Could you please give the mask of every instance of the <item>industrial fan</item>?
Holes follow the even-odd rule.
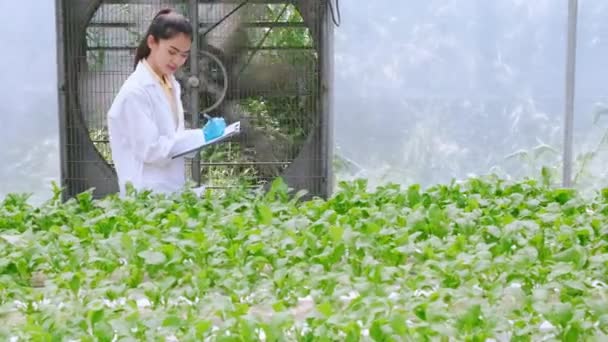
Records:
[[[60,67],[61,116],[63,156],[62,179],[68,197],[93,187],[97,197],[118,191],[108,143],[105,116],[118,89],[132,71],[134,50],[155,13],[162,8],[171,7],[189,17],[197,29],[191,61],[176,76],[181,85],[187,122],[199,128],[202,123],[202,114],[222,116],[229,122],[241,120],[244,133],[232,143],[204,151],[201,160],[195,159],[190,170],[192,179],[198,182],[200,177],[213,177],[209,170],[224,168],[240,176],[248,175],[259,185],[281,175],[291,188],[307,190],[310,195],[327,196],[331,185],[331,119],[330,110],[332,31],[329,0],[61,0],[57,0]]]

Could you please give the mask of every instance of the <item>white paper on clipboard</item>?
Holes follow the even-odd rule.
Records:
[[[221,142],[239,133],[240,133],[240,121],[231,124],[226,127],[222,136],[216,138],[209,141],[207,141],[202,144],[198,143],[194,144],[190,144],[189,147],[185,147],[185,149],[181,149],[176,152],[172,157],[173,159],[189,154],[205,147],[211,145]]]

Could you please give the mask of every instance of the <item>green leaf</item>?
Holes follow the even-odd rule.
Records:
[[[553,305],[550,311],[545,314],[548,320],[555,325],[566,327],[572,319],[574,315],[573,311],[572,304],[568,303],[558,303]]]
[[[553,199],[560,204],[564,204],[574,197],[574,190],[570,189],[557,189],[552,192]]]
[[[398,335],[401,336],[406,336],[408,333],[407,321],[406,317],[400,314],[394,314],[396,315],[392,315],[391,322],[391,327],[394,332]]]
[[[23,247],[27,244],[26,243],[22,237],[21,235],[1,234],[0,233],[0,238],[4,240],[10,244],[14,246],[19,246]]]
[[[197,322],[195,326],[197,335],[200,337],[204,336],[212,327],[213,325],[211,321],[205,320],[204,320]]]
[[[159,265],[165,263],[166,259],[165,255],[162,253],[154,251],[143,251],[139,253],[138,252],[138,256],[142,258],[145,262],[146,264],[155,265]]]
[[[333,309],[331,303],[327,302],[320,303],[322,304],[317,305],[317,310],[326,317],[328,317],[332,316],[333,312]]]
[[[93,334],[96,338],[96,341],[105,342],[109,342],[113,341],[114,337],[114,331],[112,327],[109,323],[105,322],[98,322],[93,328]]]
[[[550,169],[546,167],[542,167],[541,172],[543,185],[546,187],[549,187],[552,183],[551,179],[552,177]]]
[[[263,204],[257,204],[255,207],[256,217],[258,221],[262,224],[267,225],[271,224],[272,222],[273,215],[271,209],[267,206]]]
[[[427,318],[426,312],[427,312],[428,303],[425,302],[418,305],[414,308],[414,312],[416,316],[422,320],[426,320]]]
[[[357,323],[355,322],[350,322],[345,329],[346,336],[345,341],[348,342],[359,342],[361,339],[362,334],[361,333],[361,329]]]
[[[411,186],[410,186],[407,191],[407,195],[409,206],[413,208],[414,207],[419,203],[421,202],[420,187],[420,185],[416,184]]]
[[[458,319],[457,326],[462,332],[469,333],[475,329],[483,325],[482,313],[480,304],[476,304],[469,307],[463,315]]]
[[[434,203],[430,205],[428,212],[428,220],[429,232],[434,235],[440,237],[444,237],[447,235],[448,231],[445,225],[446,217],[443,211],[437,204]]]
[[[88,314],[90,322],[94,325],[101,321],[104,317],[104,310],[102,309],[98,309],[96,310],[90,310]]]
[[[79,274],[77,272],[76,274],[72,274],[68,282],[69,286],[73,293],[75,293],[75,294],[79,292],[81,285],[81,278]]]
[[[344,228],[341,226],[330,226],[329,229],[329,234],[330,236],[334,242],[338,242],[342,240],[344,232]]]
[[[387,341],[389,340],[389,336],[384,330],[384,329],[387,325],[386,326],[386,321],[382,319],[376,319],[378,320],[374,320],[370,329],[370,335],[374,341]]]
[[[603,315],[599,317],[598,322],[600,327],[604,333],[608,332],[608,314],[603,314]]]
[[[584,331],[577,322],[570,324],[565,330],[565,332],[563,336],[562,341],[569,342],[577,342],[583,340],[584,332]]]
[[[583,247],[579,246],[574,246],[553,255],[553,260],[561,262],[568,262],[573,263],[576,267],[580,269],[586,264],[587,260],[587,252]]]
[[[180,327],[184,324],[183,319],[182,319],[176,315],[170,315],[166,317],[165,318],[162,323],[162,326],[167,327],[172,327],[176,328]]]

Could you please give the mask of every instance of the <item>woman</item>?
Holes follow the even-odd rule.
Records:
[[[116,97],[108,113],[108,124],[110,145],[118,179],[121,195],[125,195],[125,185],[130,182],[136,190],[148,189],[156,192],[171,193],[183,189],[185,182],[185,165],[183,157],[172,159],[172,155],[188,146],[199,145],[224,133],[225,123],[221,118],[212,119],[201,129],[184,129],[184,116],[180,86],[173,75],[187,61],[192,41],[192,26],[184,16],[168,9],[159,12],[154,18],[146,34],[137,49],[135,60],[135,70],[124,83]]]

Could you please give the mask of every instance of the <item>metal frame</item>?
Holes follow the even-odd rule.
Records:
[[[330,11],[330,7],[328,4],[324,9],[321,22],[320,43],[320,49],[322,52],[322,57],[320,62],[321,76],[321,124],[322,134],[320,146],[322,150],[320,154],[322,157],[321,174],[326,175],[326,178],[320,192],[323,197],[329,197],[333,191],[334,185],[334,178],[332,170],[334,155],[334,105],[333,101],[334,67],[334,48],[333,39],[334,28]]]
[[[199,117],[198,113],[199,109],[199,98],[198,96],[200,83],[197,77],[199,70],[198,66],[199,56],[199,29],[194,29],[192,33],[192,41],[190,57],[190,76],[188,84],[190,88],[190,108],[192,124],[192,127],[199,127]],[[201,169],[201,161],[198,153],[192,161],[191,169],[193,179],[200,187],[201,183],[200,173]],[[198,0],[189,0],[190,21],[196,25],[198,24],[199,12]]]
[[[70,9],[75,12],[82,11],[87,14],[94,14],[93,2],[87,3],[81,0],[56,0],[58,50],[58,89],[60,98],[59,105],[59,132],[61,145],[60,152],[62,163],[61,185],[63,189],[63,198],[66,199],[90,188],[95,188],[97,197],[118,191],[114,170],[106,164],[100,163],[103,159],[93,144],[87,132],[80,129],[86,126],[81,115],[82,105],[78,96],[77,72],[79,51],[80,46],[76,44],[65,44],[66,39],[72,39],[72,35],[85,27],[87,22],[69,21],[65,18],[70,15]],[[86,177],[90,174],[101,175],[98,177]]]
[[[67,141],[65,131],[67,127],[67,115],[65,78],[66,72],[64,50],[64,25],[62,0],[55,0],[56,26],[56,30],[57,38],[56,43],[57,63],[58,67],[57,71],[58,91],[58,112],[59,118],[58,122],[60,149],[60,184],[63,188],[67,185],[66,176],[68,168],[67,163]],[[63,190],[62,194],[63,200],[67,200],[67,192]]]
[[[576,60],[577,38],[577,27],[578,5],[578,0],[569,0],[568,5],[568,20],[567,33],[566,64],[565,93],[564,127],[563,148],[563,187],[572,187],[572,167],[573,145],[573,132],[574,110],[575,91],[576,79]]]

